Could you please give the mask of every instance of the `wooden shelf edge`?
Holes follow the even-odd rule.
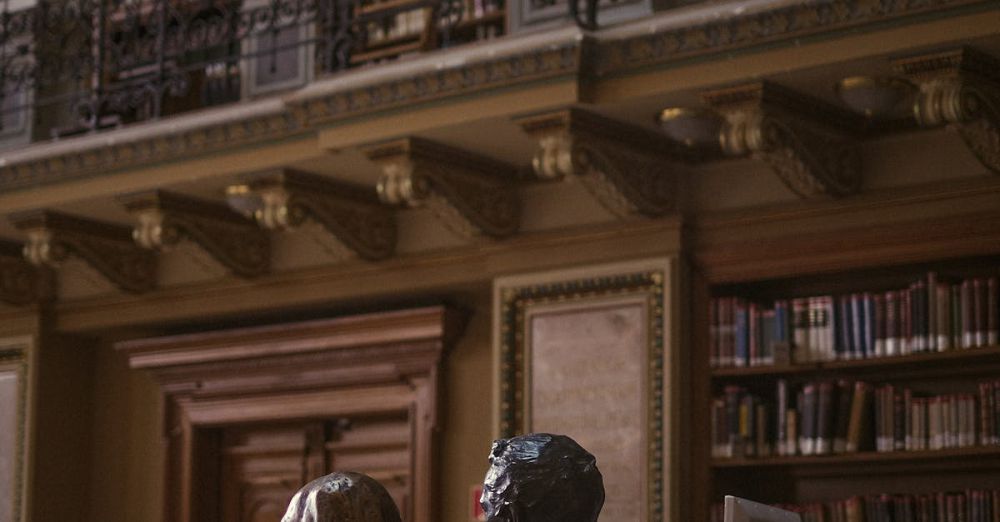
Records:
[[[937,461],[949,459],[965,459],[989,457],[1000,457],[1000,445],[993,445],[939,450],[876,452],[870,452],[809,456],[795,456],[758,458],[714,458],[710,465],[715,469],[766,467],[782,467],[869,464],[900,462]]]
[[[774,375],[788,375],[840,370],[854,370],[887,368],[911,365],[933,365],[945,362],[966,362],[1000,356],[1000,346],[981,347],[962,349],[954,349],[942,352],[932,352],[890,357],[884,357],[854,360],[846,360],[776,366],[732,367],[712,369],[711,379],[718,379]]]

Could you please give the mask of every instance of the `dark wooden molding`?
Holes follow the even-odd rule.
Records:
[[[516,183],[518,172],[516,167],[496,160],[429,140],[412,137],[365,146],[364,153],[383,168],[383,173],[378,185],[378,195],[385,204],[429,208],[448,228],[464,237],[472,237],[482,234],[494,237],[506,237],[516,232],[520,226],[521,204]]]
[[[33,266],[23,258],[23,246],[17,243],[0,241],[0,302],[21,306],[31,304],[51,296],[51,281],[50,274],[47,270]]]
[[[183,239],[190,239],[235,274],[244,277],[254,277],[268,272],[270,264],[270,243],[267,234],[250,221],[223,205],[164,191],[156,190],[124,196],[119,199],[136,220],[132,235],[138,245],[154,252],[175,245]]]
[[[624,123],[576,107],[557,111],[523,117],[516,120],[525,132],[538,140],[539,147],[532,162],[536,176],[543,179],[555,179],[567,176],[576,176],[596,199],[611,212],[621,217],[636,214],[651,216],[663,215],[677,208],[678,182],[685,161],[692,159],[691,152],[684,150],[661,134],[649,129]]]
[[[27,236],[24,256],[31,263],[38,266],[56,266],[71,255],[80,258],[121,289],[130,293],[141,293],[154,289],[157,282],[157,262],[154,254],[133,243],[131,230],[127,227],[82,218],[48,210],[13,215],[10,219],[13,224]]]
[[[255,214],[256,221],[263,227],[272,229],[298,226],[308,218],[320,223],[337,241],[364,259],[371,260],[385,259],[394,253],[397,240],[397,225],[395,211],[380,204],[375,191],[337,181],[323,176],[286,168],[257,173],[246,177],[248,187],[260,200],[263,208]]]
[[[165,520],[169,522],[195,520],[210,510],[198,497],[197,452],[212,429],[239,424],[310,419],[332,419],[385,412],[403,412],[409,419],[412,435],[409,451],[413,468],[409,494],[412,504],[412,522],[434,522],[439,519],[435,505],[436,438],[440,428],[439,395],[442,359],[463,328],[463,313],[438,306],[325,320],[125,341],[114,346],[128,358],[131,367],[150,371],[162,387],[167,400],[165,427],[169,453],[166,485]]]
[[[857,141],[851,134],[851,129],[863,128],[857,122],[858,116],[772,83],[755,82],[702,93],[705,101],[725,117],[720,139],[723,154],[731,156],[751,156],[765,162],[788,188],[802,198],[811,198],[824,196],[841,197],[857,192],[861,185],[861,159]]]
[[[1000,174],[1000,59],[968,47],[898,60],[894,63],[896,70],[919,86],[919,92],[914,105],[914,114],[920,126],[929,127],[948,125],[956,128],[969,149],[983,165],[995,173]]]

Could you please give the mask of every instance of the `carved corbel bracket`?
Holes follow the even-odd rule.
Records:
[[[14,305],[27,305],[49,297],[51,288],[48,271],[33,266],[24,259],[22,246],[13,242],[0,241],[0,301]]]
[[[225,206],[173,193],[157,190],[123,196],[120,200],[137,221],[131,235],[136,243],[143,248],[156,251],[169,248],[185,238],[190,239],[235,274],[242,277],[255,277],[267,272],[270,265],[270,247],[267,235],[251,221],[246,219]]]
[[[731,156],[751,156],[765,162],[788,188],[803,198],[826,196],[840,197],[854,193],[861,188],[861,166],[860,153],[857,143],[846,130],[854,127],[854,116],[819,101],[769,83],[758,82],[704,93],[705,101],[726,119],[720,134],[720,145],[724,154]]]
[[[321,224],[334,238],[337,242],[364,259],[377,260],[386,258],[394,252],[397,239],[397,226],[394,212],[380,204],[375,192],[318,175],[291,169],[279,169],[252,174],[246,177],[247,187],[259,201],[253,216],[262,227],[269,229],[280,229],[297,227],[309,218]]]
[[[633,214],[662,215],[675,209],[677,205],[677,186],[683,162],[691,158],[689,154],[657,132],[624,123],[577,108],[562,110],[520,118],[514,121],[528,134],[538,141],[539,146],[532,162],[535,174],[542,179],[556,179],[568,176],[576,176],[594,197],[611,212],[622,217]]]
[[[995,173],[1000,174],[1000,60],[969,47],[899,60],[894,63],[896,70],[919,86],[919,92],[913,108],[914,117],[921,126],[930,127],[949,125],[957,129],[964,142],[982,164]]]
[[[13,224],[28,237],[23,253],[26,260],[37,266],[56,266],[71,256],[80,258],[121,289],[131,293],[142,293],[153,289],[156,285],[157,267],[156,258],[153,253],[138,246],[132,240],[131,230],[127,227],[89,220],[52,211],[37,211],[10,217]]]
[[[520,225],[521,204],[516,185],[517,169],[505,163],[435,142],[416,138],[407,138],[366,147],[364,151],[368,158],[380,165],[384,171],[378,183],[378,195],[382,202],[390,205],[429,208],[451,230],[463,237],[474,237],[481,234],[494,237],[504,237],[515,233]]]

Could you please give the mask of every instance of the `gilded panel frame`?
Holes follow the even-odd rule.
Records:
[[[14,447],[15,461],[10,472],[14,475],[9,478],[13,487],[11,493],[10,505],[13,511],[12,522],[21,522],[27,519],[29,473],[31,408],[30,393],[32,376],[31,371],[32,339],[27,337],[0,338],[0,375],[13,375],[17,381],[16,403],[14,407],[16,419]],[[0,512],[0,516],[6,516]]]
[[[674,416],[670,396],[670,372],[663,369],[673,360],[669,339],[671,298],[675,279],[673,262],[668,259],[647,260],[500,278],[494,282],[493,295],[494,366],[496,370],[494,388],[494,434],[504,439],[524,432],[529,423],[530,408],[526,381],[530,374],[525,353],[530,343],[527,319],[532,308],[570,305],[580,310],[608,308],[641,299],[646,302],[645,360],[643,366],[646,375],[644,386],[645,417],[642,437],[645,460],[642,488],[643,507],[641,522],[662,521],[670,510],[670,455],[672,427],[666,425]]]

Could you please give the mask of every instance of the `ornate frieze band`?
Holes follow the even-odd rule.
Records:
[[[225,206],[169,192],[158,190],[121,197],[122,202],[136,220],[132,235],[138,245],[152,251],[158,251],[175,245],[183,239],[190,239],[235,274],[244,277],[255,277],[267,272],[270,265],[270,244],[266,233],[249,220],[234,212]]]
[[[427,207],[451,230],[464,237],[473,237],[481,234],[494,237],[506,237],[517,231],[520,225],[521,204],[517,189],[517,170],[514,166],[483,156],[428,140],[416,138],[407,138],[370,146],[365,149],[366,155],[382,167],[383,173],[377,185],[379,198],[385,203],[393,206]]]
[[[272,171],[256,173],[246,177],[246,187],[258,199],[260,208],[254,212],[254,217],[261,226],[268,229],[295,228],[309,218],[319,223],[341,244],[365,260],[377,260],[386,258],[394,252],[397,238],[397,225],[394,211],[379,202],[375,191],[348,184],[326,177],[291,169],[280,169]]]
[[[769,83],[759,82],[703,93],[705,100],[725,118],[719,140],[722,152],[730,156],[750,155],[766,163],[789,189],[804,198],[823,196],[845,196],[857,191],[861,184],[861,167],[860,152],[856,141],[848,133],[853,117],[824,103]]]
[[[895,62],[896,71],[906,76],[920,87],[914,106],[914,117],[921,126],[930,127],[951,125],[955,127],[968,147],[986,168],[1000,175],[1000,60],[970,48],[963,48],[950,51],[914,57]]]
[[[90,220],[52,211],[45,210],[12,216],[10,221],[27,236],[24,257],[34,265],[55,267],[71,256],[80,258],[121,289],[131,293],[143,293],[156,287],[157,275],[156,256],[151,252],[138,246],[133,242],[131,229],[126,227]]]
[[[678,178],[689,153],[671,142],[661,134],[636,126],[627,124],[578,108],[563,110],[520,118],[518,122],[527,134],[538,140],[539,147],[533,159],[533,169],[540,179],[554,179],[566,176],[577,176],[592,195],[611,212],[619,216],[638,214],[653,216],[662,215],[676,208]]]

